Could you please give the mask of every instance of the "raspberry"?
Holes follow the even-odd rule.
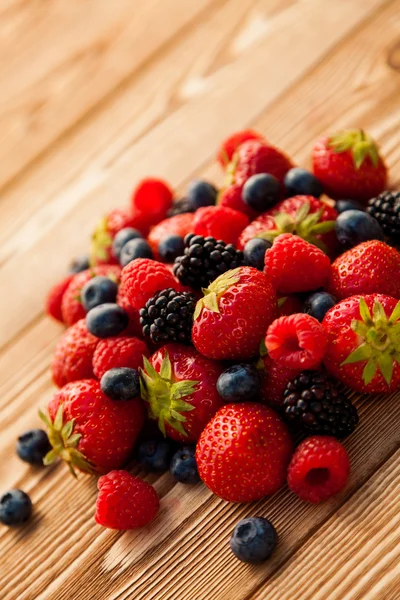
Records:
[[[122,530],[129,530],[144,526],[153,520],[159,509],[159,501],[158,496],[153,486],[123,470],[114,470],[98,479],[98,488],[99,492],[97,497],[95,519],[98,524],[111,529]]]
[[[68,287],[74,275],[69,275],[64,278],[53,286],[48,293],[45,304],[45,310],[46,314],[50,316],[56,320],[62,323],[64,322],[61,309],[62,299],[66,290]]]
[[[223,240],[226,244],[236,244],[238,237],[242,231],[249,223],[249,218],[241,212],[222,206],[209,206],[198,209],[194,215],[193,228],[195,234],[205,237],[212,237]]]
[[[242,196],[242,185],[232,184],[226,188],[222,191],[218,201],[219,206],[230,208],[236,210],[245,214],[252,220],[257,217],[258,213],[252,209],[243,201]]]
[[[88,332],[85,320],[82,319],[69,328],[64,334],[59,341],[56,348],[51,367],[53,380],[58,387],[62,387],[68,383],[77,380],[89,378],[93,378],[93,372],[92,361],[95,350],[99,341],[95,336]]]
[[[166,218],[168,210],[171,208],[173,199],[173,192],[166,182],[160,179],[154,178],[146,178],[141,181],[134,191],[132,197],[133,221],[133,226],[140,230],[146,236],[150,228]]]
[[[121,283],[117,301],[120,305],[120,299],[122,295],[132,309],[141,309],[151,297],[157,292],[168,287],[176,288],[176,281],[173,275],[165,265],[159,262],[148,259],[136,259],[130,263],[122,270],[121,277]]]
[[[264,272],[270,279],[277,292],[282,295],[314,290],[325,285],[330,273],[330,262],[327,255],[314,245],[293,234],[287,233],[278,236],[271,248],[266,250],[264,262]]]
[[[150,353],[144,341],[134,337],[111,337],[100,341],[97,346],[93,356],[93,368],[94,374],[99,380],[107,370],[114,368],[125,367],[138,370],[140,366],[143,367],[143,356],[149,357]]]
[[[312,369],[318,367],[321,362],[326,350],[327,342],[327,336],[322,325],[314,318],[306,314],[294,314],[287,316],[281,317],[272,322],[267,331],[265,342],[266,347],[271,358],[291,369]]]
[[[348,455],[343,445],[332,436],[313,436],[301,443],[293,456],[288,471],[288,485],[291,491],[298,495],[300,499],[313,503],[318,503],[327,499],[338,493],[347,485],[350,469],[350,463]]]
[[[262,135],[250,129],[246,129],[232,134],[227,138],[223,142],[220,147],[217,154],[217,160],[224,169],[232,159],[238,147],[245,142],[251,140],[264,140]]]

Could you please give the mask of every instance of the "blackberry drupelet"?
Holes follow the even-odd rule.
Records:
[[[387,191],[374,198],[370,199],[368,203],[367,212],[377,220],[387,237],[400,241],[400,192],[393,192]]]
[[[142,326],[144,335],[150,337],[154,343],[158,343],[177,342],[190,344],[194,309],[195,311],[196,301],[194,294],[187,292],[178,292],[172,288],[168,288],[156,293],[152,298],[147,301],[145,307],[140,310],[140,322]]]
[[[300,375],[288,384],[284,393],[284,407],[286,419],[297,424],[306,431],[323,435],[332,435],[340,440],[353,432],[358,422],[358,416],[357,409],[345,395],[338,388],[335,382],[322,372],[316,371],[303,371]]]
[[[184,255],[176,258],[173,270],[174,274],[182,284],[187,285],[195,289],[200,289],[206,287],[221,274],[229,270],[243,265],[243,253],[235,248],[234,244],[227,244],[221,240],[217,240],[212,237],[204,237],[193,234],[188,234],[185,238],[185,246]]]
[[[178,200],[174,202],[170,208],[167,213],[167,217],[170,217],[185,213],[193,213],[196,209],[192,205],[191,201],[187,198],[183,198]]]

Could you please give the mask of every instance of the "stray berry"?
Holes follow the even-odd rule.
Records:
[[[87,282],[82,289],[81,294],[81,301],[86,311],[90,310],[96,306],[106,303],[114,303],[116,300],[118,289],[117,284],[109,278],[104,276],[96,276]]]
[[[315,292],[306,298],[304,302],[303,308],[303,312],[313,317],[322,323],[322,321],[326,313],[337,303],[337,299],[332,295],[326,292]]]
[[[70,265],[69,269],[69,273],[78,273],[86,270],[89,269],[90,265],[89,256],[87,255],[83,255],[74,259]]]
[[[153,259],[153,253],[151,248],[147,241],[141,238],[135,238],[128,241],[123,247],[120,253],[120,263],[123,268],[132,261],[139,258]]]
[[[118,335],[128,327],[129,323],[129,316],[126,311],[116,304],[112,303],[106,303],[95,307],[88,312],[86,316],[86,325],[89,332],[93,335],[99,338],[105,338]]]
[[[161,240],[158,247],[158,252],[160,257],[164,262],[171,263],[179,256],[183,254],[185,247],[184,239],[178,235],[169,235]]]
[[[152,472],[166,472],[169,468],[170,461],[173,453],[173,447],[171,443],[168,439],[151,439],[143,442],[138,446],[137,457],[138,462],[143,469]]]
[[[335,226],[337,238],[342,245],[346,248],[350,248],[364,242],[371,240],[375,240],[384,241],[384,236],[383,231],[377,220],[368,213],[356,210],[348,210],[338,215]]]
[[[186,213],[191,213],[195,212],[195,209],[188,198],[182,198],[175,201],[172,206],[167,213],[167,217],[170,217]]]
[[[376,219],[387,236],[395,241],[398,241],[400,237],[400,192],[384,192],[375,198],[369,200],[367,209],[368,213]]]
[[[142,234],[138,230],[131,227],[126,227],[117,232],[114,238],[112,246],[112,250],[114,255],[119,260],[122,249],[127,242],[133,239],[142,238]]]
[[[104,394],[113,400],[120,401],[128,401],[138,396],[140,391],[140,382],[138,370],[125,367],[120,367],[111,369],[105,372],[100,381],[100,387]]]
[[[309,195],[318,198],[323,194],[323,187],[320,181],[313,174],[306,170],[301,168],[296,167],[289,170],[286,174],[284,179],[284,183],[288,197],[299,195]]]
[[[349,210],[354,210],[365,211],[365,206],[359,202],[355,200],[347,199],[340,199],[342,200],[337,200],[335,203],[335,208],[336,210],[339,214]]]
[[[198,473],[196,460],[195,457],[195,448],[191,446],[185,446],[181,448],[174,454],[170,464],[170,471],[175,480],[184,484],[194,484],[199,482],[200,478]]]
[[[338,493],[346,486],[350,471],[350,463],[348,455],[343,445],[332,436],[312,436],[300,444],[293,456],[288,469],[288,485],[290,490],[296,494],[304,501],[316,503],[326,500]]]
[[[217,197],[218,191],[212,184],[201,180],[197,180],[192,182],[189,186],[187,194],[188,199],[191,207],[195,210],[202,207],[207,206],[215,205]]]
[[[262,381],[258,369],[252,365],[244,363],[232,366],[225,370],[218,379],[217,384],[217,390],[221,397],[227,402],[241,402],[253,399],[260,394]]]
[[[188,292],[178,292],[171,288],[159,291],[151,298],[146,303],[145,307],[140,310],[140,323],[143,329],[143,335],[149,337],[155,343],[179,342],[189,344],[191,343],[191,335],[193,323],[193,316],[196,304],[195,298],[193,294]]]
[[[253,238],[246,243],[243,253],[244,257],[244,264],[255,268],[263,272],[264,266],[264,259],[266,250],[272,246],[271,242],[268,241],[261,238]]]
[[[21,460],[34,465],[43,465],[43,459],[51,449],[51,447],[46,431],[39,429],[33,429],[25,433],[18,437],[16,449],[17,453]]]
[[[0,522],[8,526],[18,525],[24,523],[30,518],[32,511],[32,503],[28,495],[20,489],[12,489],[1,496],[0,501]]]
[[[251,517],[240,520],[234,530],[230,540],[230,547],[234,555],[243,562],[252,564],[256,564],[264,561],[270,557],[275,549],[278,539],[276,531],[271,522],[264,518],[260,517]]]
[[[263,212],[270,209],[278,202],[280,195],[280,183],[274,176],[266,173],[262,173],[251,176],[244,185],[242,193],[243,200],[249,207],[258,212]]]

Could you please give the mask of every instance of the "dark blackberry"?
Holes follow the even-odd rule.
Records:
[[[385,235],[398,241],[400,240],[400,192],[393,192],[387,191],[374,198],[370,199],[368,203],[367,212],[377,220],[383,230]]]
[[[193,206],[188,198],[183,198],[174,202],[170,208],[167,213],[167,217],[171,217],[179,214],[188,213],[192,213],[196,210]]]
[[[331,379],[324,373],[317,371],[305,371],[288,384],[284,393],[284,407],[286,419],[299,425],[304,430],[315,434],[328,435],[341,439],[352,433],[358,422],[358,416],[357,409]]]
[[[191,343],[191,335],[193,320],[193,316],[196,304],[195,296],[192,293],[186,292],[181,293],[171,288],[168,288],[156,293],[152,298],[148,300],[144,308],[140,309],[140,322],[143,329],[143,334],[151,338],[154,343],[165,343],[170,342]]]
[[[185,238],[185,246],[184,255],[176,258],[173,270],[174,274],[182,284],[187,285],[195,289],[205,288],[220,275],[225,272],[243,265],[243,253],[235,248],[233,244],[226,244],[221,240],[217,240],[212,237],[204,237],[193,234],[188,234]]]

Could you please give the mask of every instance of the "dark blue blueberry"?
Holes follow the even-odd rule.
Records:
[[[182,446],[174,455],[171,461],[170,468],[171,473],[175,480],[184,484],[194,484],[200,481],[195,456],[195,448],[190,446]]]
[[[261,387],[261,379],[257,368],[252,365],[243,363],[232,366],[226,369],[219,377],[217,383],[217,390],[220,395],[225,401],[232,402],[236,401],[240,402],[252,399],[260,393]]]
[[[273,207],[278,202],[280,195],[280,183],[275,177],[269,174],[256,174],[249,178],[244,185],[242,193],[243,200],[249,207],[258,212],[263,212]]]
[[[0,522],[6,525],[10,526],[22,524],[30,518],[32,511],[32,503],[28,495],[20,489],[12,489],[4,494],[0,499]]]
[[[377,220],[366,212],[355,210],[348,210],[338,215],[336,222],[336,234],[339,241],[345,248],[350,248],[368,240],[384,240],[384,236],[383,231]]]
[[[357,201],[349,199],[340,199],[342,200],[337,200],[335,203],[335,208],[339,214],[340,213],[350,210],[354,210],[365,211],[365,208],[362,204]]]
[[[215,205],[218,193],[217,188],[210,183],[202,180],[194,180],[189,186],[187,194],[188,199],[191,207],[195,210],[201,207]]]
[[[140,391],[140,381],[138,371],[135,369],[124,367],[113,368],[105,372],[100,381],[100,386],[104,394],[113,400],[117,400],[128,401],[138,396]]]
[[[117,284],[109,278],[104,276],[95,276],[85,284],[81,291],[81,301],[84,308],[87,312],[98,305],[111,302],[114,303],[116,300],[118,289]]]
[[[18,455],[22,460],[31,464],[39,465],[43,465],[43,459],[51,449],[51,446],[46,432],[40,429],[33,429],[25,433],[18,437],[16,449]]]
[[[278,539],[276,531],[271,522],[264,518],[260,517],[251,517],[240,520],[234,530],[230,542],[230,547],[235,556],[244,563],[256,564],[264,561],[269,558],[275,549]]]
[[[284,179],[284,183],[286,190],[287,197],[298,195],[310,195],[319,198],[323,192],[323,187],[321,182],[313,174],[306,170],[301,168],[296,167],[289,170],[286,174]]]
[[[89,311],[86,316],[86,323],[88,331],[97,337],[102,338],[106,338],[117,335],[127,328],[129,323],[129,317],[127,312],[116,304],[112,303],[104,303],[106,304],[98,305]]]
[[[261,238],[253,238],[247,242],[244,248],[244,261],[245,265],[253,267],[263,272],[264,266],[264,261],[265,253],[272,245],[270,242]]]
[[[120,257],[121,251],[124,245],[129,241],[133,239],[141,238],[143,237],[139,231],[130,227],[122,229],[115,235],[112,246],[112,250],[115,257],[119,259]]]
[[[123,247],[120,253],[120,263],[123,268],[132,261],[138,258],[142,258],[153,259],[153,255],[152,250],[150,246],[147,241],[141,238],[135,238],[127,242]]]
[[[69,272],[72,273],[77,273],[85,270],[89,268],[90,266],[89,256],[85,255],[83,255],[74,259],[69,268]]]
[[[166,472],[169,468],[171,457],[173,453],[173,447],[168,439],[151,439],[141,443],[138,448],[138,461],[142,468],[151,472]]]
[[[184,240],[181,236],[177,235],[169,235],[160,241],[158,248],[159,255],[164,262],[171,263],[179,256],[184,254],[185,245]]]
[[[303,312],[307,313],[316,319],[321,322],[327,312],[331,308],[337,303],[337,299],[332,295],[328,293],[324,292],[315,292],[307,297],[304,302],[303,307]]]

